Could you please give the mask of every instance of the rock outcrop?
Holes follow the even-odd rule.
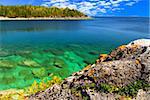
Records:
[[[122,99],[130,97],[134,100],[150,100],[150,40],[148,39],[140,39],[142,40],[137,40],[132,42],[127,45],[124,45],[117,48],[109,54],[102,54],[96,62],[95,64],[91,65],[89,65],[82,70],[73,74],[69,77],[64,80],[60,85],[55,85],[51,87],[44,91],[42,91],[31,96],[30,97],[31,100],[39,100],[37,99],[44,100],[80,100],[84,99],[93,100],[109,100]]]

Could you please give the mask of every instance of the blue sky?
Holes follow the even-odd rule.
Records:
[[[0,0],[0,4],[5,5],[22,5],[29,4],[33,5],[50,6],[54,6],[62,8],[68,7],[72,9],[76,9],[88,15],[93,16],[91,15],[98,16],[149,16],[149,0]]]

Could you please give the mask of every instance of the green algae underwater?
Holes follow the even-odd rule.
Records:
[[[21,21],[0,21],[1,28],[0,33],[0,44],[1,42],[0,49],[0,90],[4,90],[13,88],[20,89],[30,86],[35,80],[38,82],[42,81],[44,79],[51,80],[52,76],[58,76],[63,79],[67,77],[73,73],[78,71],[82,69],[86,66],[95,62],[98,57],[100,53],[108,53],[115,48],[120,45],[125,44],[133,40],[140,38],[148,38],[148,26],[148,19],[146,18],[96,18],[92,20],[80,21]]]

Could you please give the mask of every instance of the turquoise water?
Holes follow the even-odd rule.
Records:
[[[100,53],[108,53],[115,48],[120,45],[128,43],[133,40],[141,38],[150,38],[148,30],[148,18],[121,18],[96,18],[92,20],[80,21],[0,21],[0,44],[0,90],[8,89],[13,88],[23,88],[31,85],[35,79],[36,80],[39,81],[46,78],[50,79],[52,75],[60,76],[60,77],[64,78],[72,74],[72,73],[80,70],[87,65],[95,62],[98,57]]]

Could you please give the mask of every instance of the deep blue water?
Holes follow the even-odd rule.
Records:
[[[17,88],[22,88],[28,86],[32,84],[33,80],[40,80],[48,76],[49,73],[53,73],[63,78],[67,77],[74,72],[80,70],[85,66],[95,61],[100,53],[108,53],[115,48],[120,45],[126,44],[136,39],[145,38],[150,38],[149,27],[149,18],[127,17],[108,17],[106,18],[95,18],[91,20],[73,21],[0,21],[0,89]],[[38,71],[42,70],[45,75],[39,75]],[[56,66],[51,62],[56,61],[58,65]],[[57,66],[62,67],[61,69],[57,68]],[[29,78],[25,77],[27,76],[32,76]],[[32,66],[28,65],[32,63]]]
[[[138,18],[134,17],[128,18],[111,18],[107,17],[109,18],[95,18],[94,20],[78,21],[2,21],[0,22],[1,28],[1,35],[0,33],[1,39],[1,43],[5,44],[6,43],[12,44],[13,43],[19,43],[28,44],[33,43],[37,44],[42,43],[56,43],[60,44],[65,43],[86,43],[84,44],[90,43],[94,44],[98,42],[105,42],[110,43],[115,45],[117,42],[117,44],[126,43],[132,40],[134,40],[140,38],[149,38],[148,33],[149,35],[148,29],[149,23],[148,18]]]
[[[20,44],[34,44],[45,43],[43,44],[52,43],[61,44],[66,43],[64,44],[71,43],[87,44],[91,43],[92,44],[99,43],[95,45],[97,45],[103,43],[115,45],[119,45],[123,43],[127,43],[132,40],[134,40],[140,38],[149,38],[149,34],[148,29],[149,23],[148,18],[139,18],[133,17],[121,18],[117,17],[111,18],[107,17],[109,18],[96,18],[92,20],[80,21],[0,21],[1,29],[0,33],[1,31],[0,37],[1,35],[1,43],[5,44],[5,43],[10,45],[15,43]]]

